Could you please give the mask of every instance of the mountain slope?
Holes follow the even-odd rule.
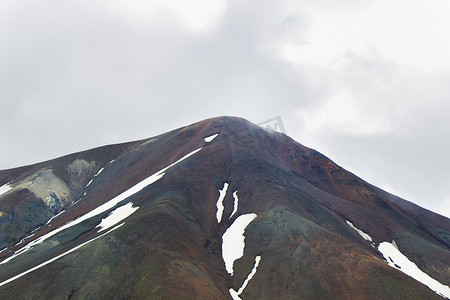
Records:
[[[53,298],[224,299],[349,299],[443,299],[438,293],[446,295],[450,278],[450,220],[382,191],[343,169],[319,153],[300,144],[282,134],[269,132],[240,118],[222,117],[196,123],[147,140],[99,148],[27,167],[0,171],[0,197],[1,225],[0,246],[6,248],[0,255],[0,297],[44,299]],[[404,273],[409,267],[395,257],[397,248],[422,270],[439,282],[433,290]]]

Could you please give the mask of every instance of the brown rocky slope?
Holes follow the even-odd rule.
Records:
[[[0,196],[1,225],[0,242],[4,250],[0,255],[0,298],[43,299],[91,298],[100,299],[232,299],[233,289],[243,299],[443,299],[436,292],[401,271],[400,266],[389,266],[378,247],[383,242],[392,243],[424,272],[444,285],[450,283],[450,220],[382,191],[343,169],[321,154],[300,144],[283,134],[267,131],[243,119],[230,117],[222,117],[202,121],[150,139],[125,144],[102,147],[31,166],[0,171],[0,186],[8,186],[8,190]],[[232,276],[224,263],[223,236],[228,229],[253,213],[255,217],[245,228],[245,247],[242,256],[234,259]],[[101,221],[127,207],[137,208],[103,231],[98,231]],[[225,183],[229,186],[224,194],[222,218],[218,222],[220,190],[225,190]],[[373,241],[365,240],[356,228],[369,235]],[[235,239],[231,245],[233,249],[239,248],[239,241]],[[204,139],[216,135],[210,142]],[[241,288],[248,277],[248,285]]]

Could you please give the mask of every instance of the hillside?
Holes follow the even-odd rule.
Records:
[[[0,171],[0,261],[0,298],[41,299],[290,299],[436,299],[450,298],[450,220],[381,190],[342,168],[317,151],[306,147],[283,134],[266,130],[243,119],[231,117],[221,117],[206,120],[145,140],[97,148],[29,166]]]

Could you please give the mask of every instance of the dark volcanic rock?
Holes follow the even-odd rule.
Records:
[[[400,251],[432,277],[448,285],[450,253],[449,244],[450,220],[382,191],[343,169],[318,152],[303,146],[285,135],[267,131],[240,118],[223,117],[207,120],[146,140],[94,149],[31,166],[0,172],[0,185],[8,183],[14,188],[0,197],[0,209],[4,214],[0,220],[0,243],[9,247],[0,256],[0,260],[6,259],[27,244],[34,247],[0,265],[0,298],[72,299],[231,299],[230,288],[238,291],[254,267],[257,257],[261,258],[254,275],[240,294],[243,299],[443,299],[432,290],[388,264],[376,247],[380,243],[394,240]],[[244,255],[235,260],[233,277],[227,272],[222,255],[222,236],[237,219],[251,213],[258,215],[246,228]],[[92,211],[167,166],[158,179],[129,194],[109,207],[57,232],[52,230]],[[110,232],[98,232],[98,224],[112,212],[130,202],[137,210],[116,224],[124,224]],[[223,201],[224,208],[221,223],[217,219],[217,201],[225,182],[229,185]],[[52,175],[50,180],[36,186],[24,183],[50,169]],[[11,282],[4,281],[61,254],[66,254]],[[373,238],[373,245],[348,225],[347,220]],[[13,245],[36,228],[34,235],[19,245]],[[62,214],[43,227],[50,217],[63,210]],[[200,147],[198,151],[174,165],[170,165]],[[203,139],[217,133],[217,137],[210,143]],[[33,242],[43,236],[47,238],[40,243]],[[51,190],[47,199],[42,191]],[[240,202],[234,212],[236,196]]]

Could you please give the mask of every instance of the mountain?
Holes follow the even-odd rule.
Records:
[[[342,168],[320,153],[302,145],[283,134],[266,130],[241,118],[221,117],[206,120],[145,140],[97,148],[29,166],[0,171],[0,261],[0,299],[331,299],[450,299],[450,220],[381,190]]]

